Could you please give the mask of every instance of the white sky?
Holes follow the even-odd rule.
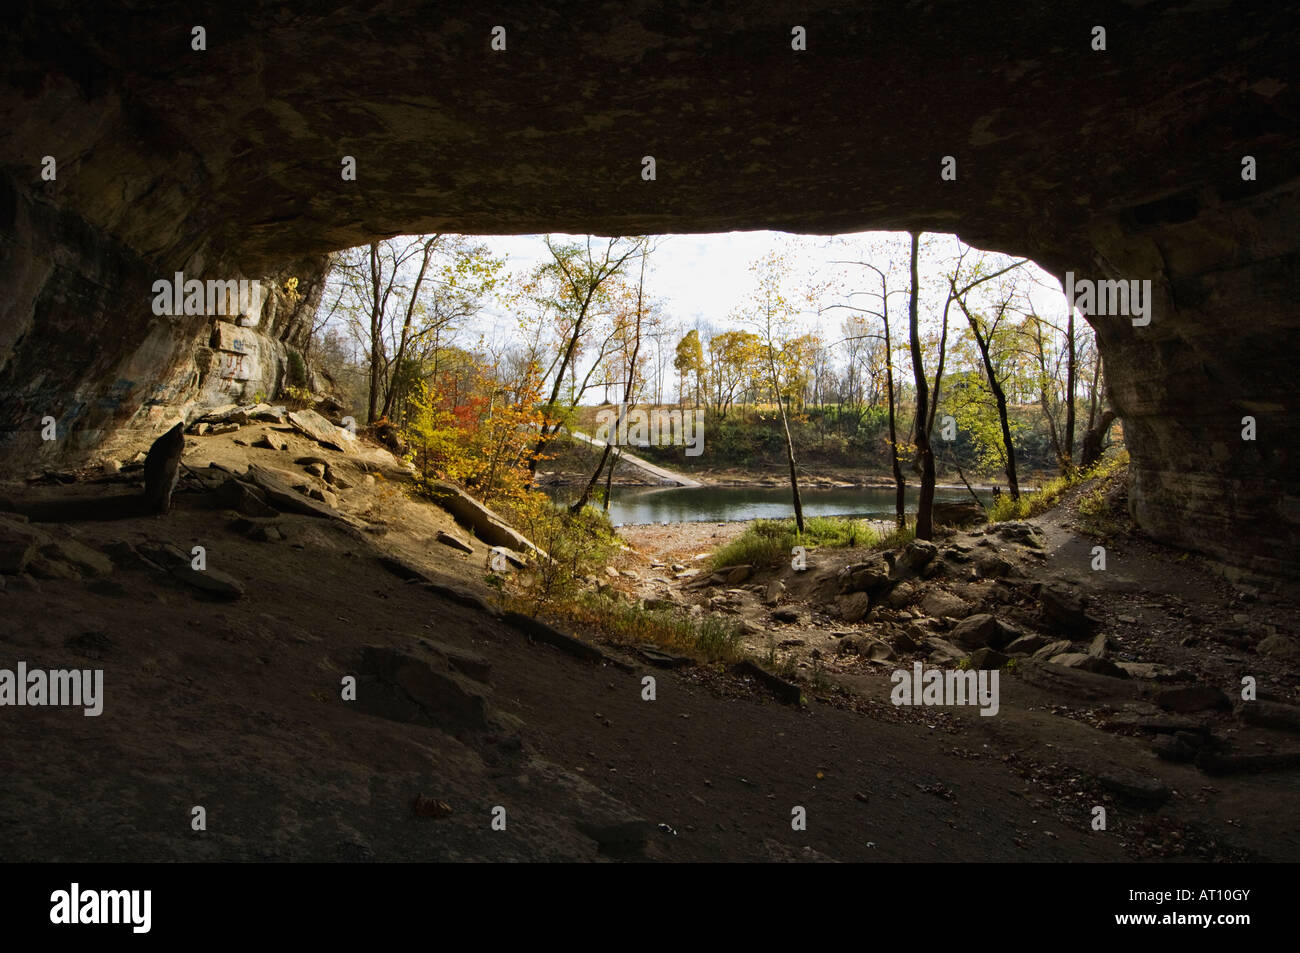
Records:
[[[796,236],[767,230],[714,234],[661,236],[650,260],[646,283],[649,296],[665,301],[670,319],[684,329],[702,323],[726,328],[728,315],[746,299],[754,283],[749,265],[774,248],[784,248],[796,263],[796,272],[829,279],[855,271],[864,277],[853,280],[853,288],[876,289],[878,279],[863,269],[850,269],[829,264],[836,259],[872,260],[883,268],[883,260],[861,254],[863,249],[889,241],[906,243],[905,233],[874,232],[843,236],[853,247],[842,247],[836,238],[824,236]],[[526,236],[479,236],[496,254],[506,257],[506,271],[524,274],[550,257],[540,235]],[[1035,266],[1032,273],[1046,287],[1036,286],[1031,296],[1038,313],[1050,320],[1065,318],[1065,298],[1056,279]],[[942,305],[943,267],[957,248],[955,236],[926,234],[943,254],[943,261],[923,256],[920,269],[921,286],[939,294]],[[841,321],[850,313],[838,308],[819,317],[808,313],[803,323],[824,330],[824,340],[835,341]],[[497,307],[488,306],[497,333],[508,333],[514,326]],[[905,274],[893,282],[901,290],[909,285]],[[905,297],[900,295],[890,307],[905,306]],[[582,241],[583,236],[555,236],[562,240]],[[486,327],[467,331],[480,331],[495,337]]]

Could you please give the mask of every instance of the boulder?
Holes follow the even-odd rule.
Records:
[[[930,660],[942,663],[959,661],[967,657],[967,653],[957,646],[948,641],[938,637],[930,636],[925,639],[924,645],[930,649]]]
[[[932,508],[932,516],[934,524],[960,528],[976,525],[985,521],[986,515],[983,507],[973,500],[959,500],[957,501],[934,501]]]
[[[730,586],[734,586],[739,585],[749,579],[752,574],[752,566],[747,564],[718,568],[717,573],[723,576],[725,583]]]
[[[267,432],[253,442],[251,447],[269,449],[279,451],[284,451],[288,450],[288,443],[282,435],[274,432]]]
[[[114,570],[113,562],[104,554],[73,539],[59,539],[39,546],[30,556],[26,569],[31,575],[39,579],[77,579],[87,575],[94,576],[106,575]]]
[[[838,575],[841,592],[865,592],[874,599],[882,598],[891,588],[893,583],[890,577],[890,566],[883,557],[877,557],[871,560],[844,567]]]
[[[1032,652],[1032,659],[1049,660],[1054,657],[1061,654],[1071,652],[1074,644],[1068,640],[1059,640],[1050,642],[1042,647]]]
[[[933,588],[924,596],[919,605],[920,610],[927,615],[939,618],[945,618],[963,619],[971,613],[971,607],[963,599],[942,589]]]
[[[1003,578],[1014,575],[1018,573],[1014,563],[999,554],[989,553],[978,558],[975,563],[975,571],[982,578],[990,579]]]
[[[866,616],[870,608],[870,597],[864,592],[853,592],[839,596],[837,601],[841,619],[848,623],[856,623]]]
[[[1238,702],[1236,713],[1241,720],[1248,724],[1272,728],[1293,733],[1300,733],[1300,707],[1288,704],[1263,700]]]
[[[906,607],[915,599],[917,592],[917,587],[911,583],[903,582],[896,585],[886,597],[886,602],[891,608],[902,609]]]
[[[996,532],[999,537],[1013,543],[1035,549],[1042,549],[1045,544],[1045,537],[1041,529],[1030,523],[1022,521],[1010,521],[996,524]]]
[[[1295,639],[1281,634],[1274,634],[1260,641],[1256,648],[1260,653],[1288,661],[1300,663],[1300,640]]]
[[[863,653],[870,660],[883,662],[892,661],[896,658],[895,652],[890,645],[878,640],[870,640]]]
[[[896,652],[905,653],[915,652],[923,642],[923,639],[915,638],[908,632],[900,629],[892,633],[889,638],[889,643]]]
[[[1172,793],[1171,789],[1157,778],[1120,771],[1111,771],[1098,776],[1097,780],[1103,788],[1122,798],[1155,805],[1163,803],[1169,799]]]
[[[281,405],[274,406],[264,403],[260,403],[247,408],[247,416],[253,420],[283,424],[286,422],[285,407]]]
[[[1032,654],[1047,645],[1050,640],[1043,636],[1035,634],[1027,634],[1017,638],[1004,647],[1004,651],[1011,655],[1022,654]]]
[[[949,633],[949,638],[957,644],[971,649],[983,647],[1002,648],[1011,642],[1015,637],[1014,632],[993,616],[985,613],[968,616]]]
[[[982,647],[971,653],[970,662],[972,668],[978,670],[987,670],[1000,669],[1010,660],[1008,656],[994,649],[987,647]]]
[[[938,553],[938,548],[936,544],[927,540],[913,540],[906,545],[896,560],[894,577],[900,579],[921,575],[928,565],[934,560]]]
[[[1087,614],[1087,600],[1080,594],[1061,585],[1057,584],[1042,587],[1040,595],[1043,619],[1056,629],[1075,637],[1086,637],[1091,635],[1100,624],[1099,620]]]

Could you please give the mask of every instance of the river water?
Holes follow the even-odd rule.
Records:
[[[790,487],[707,487],[615,487],[609,514],[614,525],[689,522],[719,522],[739,520],[793,518],[793,508]],[[891,488],[801,488],[801,499],[805,516],[848,516],[887,519],[893,516],[895,491]],[[935,500],[970,500],[970,493],[965,489],[938,488]],[[565,487],[551,490],[556,501],[566,502],[576,497],[577,488]],[[909,515],[914,513],[919,489],[909,485],[906,496]],[[991,499],[987,493],[979,493],[986,506]]]

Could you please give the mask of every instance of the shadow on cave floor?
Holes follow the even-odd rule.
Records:
[[[143,496],[139,491],[131,492],[119,492],[108,495],[80,496],[69,499],[29,499],[15,500],[4,509],[19,513],[35,523],[106,522],[141,518],[151,515]]]

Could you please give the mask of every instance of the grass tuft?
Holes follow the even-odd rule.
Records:
[[[797,533],[794,520],[757,520],[752,522],[740,536],[719,548],[712,556],[711,565],[716,568],[729,565],[748,564],[758,567],[776,566],[790,560],[794,546],[837,548],[863,547],[877,549],[897,548],[916,537],[913,525],[901,530],[891,524],[888,528],[868,520],[830,517],[814,517],[805,521],[805,533]]]
[[[989,512],[990,523],[1024,519],[1038,515],[1056,506],[1066,492],[1074,487],[1091,480],[1108,479],[1128,464],[1130,458],[1126,449],[1121,451],[1103,459],[1087,470],[1076,471],[1069,475],[1059,476],[1039,485],[1034,493],[1023,494],[1018,501],[1005,494],[998,497]]]

